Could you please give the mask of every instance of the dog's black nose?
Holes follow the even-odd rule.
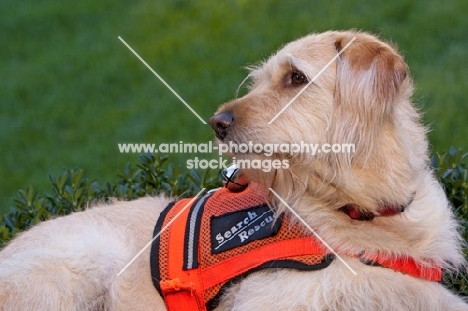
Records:
[[[225,138],[227,134],[227,130],[232,124],[234,120],[234,116],[229,112],[224,112],[217,114],[210,118],[210,123],[211,127],[215,130],[216,135],[219,139],[223,139]]]

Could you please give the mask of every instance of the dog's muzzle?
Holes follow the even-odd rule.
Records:
[[[234,120],[234,116],[229,112],[223,112],[217,114],[210,118],[210,124],[211,126],[214,130],[217,138],[221,139],[221,140],[225,138],[226,137],[228,128],[231,127],[232,124]]]

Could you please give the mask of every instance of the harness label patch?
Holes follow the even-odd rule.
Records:
[[[282,220],[280,216],[275,220],[276,214],[265,204],[259,206],[214,217],[211,218],[211,253],[216,254],[237,247],[247,244],[253,241],[269,237],[275,236],[281,226]]]

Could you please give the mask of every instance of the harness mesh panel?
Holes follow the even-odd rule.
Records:
[[[247,244],[227,250],[217,254],[212,254],[211,250],[212,248],[210,236],[210,218],[244,210],[265,204],[265,194],[260,189],[248,187],[247,189],[239,193],[230,192],[227,188],[222,188],[217,191],[206,201],[201,221],[198,258],[199,264],[199,269],[203,270],[226,260],[276,242],[286,240],[300,238],[310,238],[313,244],[315,240],[308,231],[303,228],[296,222],[291,222],[289,216],[283,215],[281,220],[282,224],[276,235],[271,237],[252,241]],[[283,260],[294,261],[312,267],[324,262],[327,252],[324,248],[316,254],[274,259],[275,263]],[[170,247],[182,247],[179,245],[167,245],[160,248],[159,258],[160,266],[160,274],[163,282],[168,275],[168,255]],[[206,304],[219,294],[221,287],[229,281],[227,280],[208,288],[204,288],[203,298]],[[177,209],[175,208],[169,211],[164,221],[163,227],[167,225],[177,213]],[[161,241],[167,241],[171,233],[170,229],[163,232],[160,237]],[[191,199],[184,199],[176,203],[178,206],[185,206]],[[266,225],[271,225],[274,223],[270,223]]]

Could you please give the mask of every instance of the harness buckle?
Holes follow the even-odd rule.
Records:
[[[170,293],[182,291],[188,291],[192,292],[194,291],[194,287],[192,283],[190,282],[189,284],[182,282],[179,278],[175,278],[170,280],[160,282],[160,287],[163,293]]]

